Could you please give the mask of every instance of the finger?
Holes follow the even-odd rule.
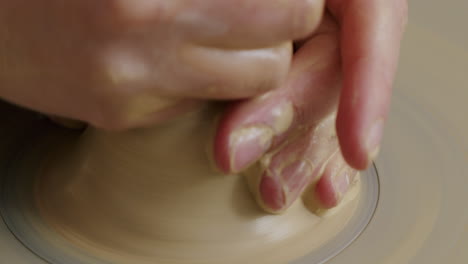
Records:
[[[324,5],[324,0],[302,0],[294,1],[272,0],[246,0],[240,1],[198,0],[192,2],[175,15],[175,23],[188,29],[186,33],[194,38],[200,43],[210,46],[220,46],[226,48],[259,48],[304,37],[314,31],[321,21]]]
[[[377,154],[390,102],[392,84],[395,75],[401,38],[406,19],[406,1],[402,0],[395,1],[377,0],[357,0],[349,1],[331,0],[327,2],[330,10],[338,20],[341,27],[341,49],[343,64],[343,90],[341,94],[337,120],[337,131],[344,157],[351,166],[357,169],[365,169]]]
[[[148,47],[142,44],[136,46],[122,44],[112,48],[102,57],[106,76],[110,85],[104,86],[97,90],[98,95],[93,109],[88,108],[90,115],[83,119],[100,128],[119,130],[135,127],[151,125],[191,109],[201,101],[209,99],[235,99],[251,97],[275,88],[284,82],[289,68],[292,49],[290,42],[273,47],[255,50],[221,50],[213,48],[190,45],[185,46],[176,51],[168,50],[169,53],[178,54],[177,63],[172,59],[166,64],[154,63],[155,58],[148,54]]]
[[[306,187],[315,182],[321,177],[323,170],[330,161],[334,160],[338,153],[338,144],[334,131],[334,117],[330,117],[318,127],[299,136],[279,148],[265,155],[260,161],[258,167],[247,172],[251,190],[256,194],[258,202],[265,210],[275,213],[281,212],[288,208],[302,193]]]
[[[191,44],[180,44],[152,53],[152,43],[132,42],[116,45],[108,50],[102,57],[102,63],[105,69],[104,73],[113,88],[109,92],[121,91],[128,97],[137,94],[154,95],[159,97],[174,98],[220,99],[237,99],[251,97],[276,88],[283,82],[288,72],[292,54],[292,48],[290,43],[283,43],[267,48],[246,50],[222,49]]]
[[[348,166],[340,152],[333,161],[328,163],[326,168],[323,173],[322,176],[313,189],[311,189],[312,195],[311,199],[313,199],[317,208],[329,209],[338,205],[342,200],[344,196],[352,185],[358,173],[358,171]]]
[[[336,37],[333,31],[326,31],[310,39],[294,56],[290,72],[284,86],[256,99],[238,103],[231,107],[220,120],[214,146],[214,158],[219,168],[226,172],[239,172],[255,162],[267,151],[280,145],[288,135],[295,131],[307,129],[313,127],[331,112],[335,110],[339,91],[339,80],[340,76],[338,47]],[[324,24],[333,22],[327,20]]]
[[[259,48],[304,37],[309,34],[318,26],[321,19],[324,7],[324,0],[298,0],[294,1],[274,0],[245,0],[241,1],[217,0],[194,0],[190,1],[182,0],[165,1],[161,0],[137,0],[133,1],[117,0],[112,2],[110,9],[118,14],[120,24],[125,27],[133,27],[137,26],[142,30],[154,32],[155,28],[162,30],[172,29],[172,37],[189,38],[194,41],[205,46],[215,46],[225,48]]]
[[[289,69],[292,53],[292,48],[291,43],[284,43],[269,48],[246,50],[242,50],[222,49],[192,45],[183,47],[179,52],[180,60],[180,65],[178,65],[178,70],[184,78],[175,80],[176,87],[182,87],[178,90],[176,95],[186,97],[208,99],[235,99],[246,98],[265,93],[267,91],[277,88],[285,79]],[[168,85],[168,89],[167,94],[173,92],[172,85]]]

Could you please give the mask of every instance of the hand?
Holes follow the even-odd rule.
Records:
[[[319,23],[324,6],[323,0],[274,1],[256,0],[233,1],[217,0],[114,0],[98,2],[91,0],[70,0],[65,4],[60,0],[40,1],[17,0],[0,2],[0,98],[49,114],[86,121],[96,126],[111,129],[121,129],[150,124],[185,110],[199,100],[210,99],[236,99],[252,97],[278,87],[285,79],[290,65],[292,40],[304,37],[314,30]]]
[[[329,0],[327,4],[328,14],[317,31],[304,40],[297,42],[298,50],[294,55],[291,70],[283,87],[258,98],[234,104],[221,119],[214,146],[214,154],[217,165],[225,172],[240,172],[259,160],[259,169],[253,171],[252,185],[261,205],[268,211],[279,212],[289,207],[309,186],[318,205],[323,208],[330,208],[337,205],[351,185],[358,170],[365,169],[376,156],[389,106],[392,84],[396,68],[401,37],[406,23],[407,7],[405,0],[386,1],[382,0]]]

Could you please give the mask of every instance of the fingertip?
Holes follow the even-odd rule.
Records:
[[[321,178],[317,184],[315,188],[315,197],[320,208],[326,209],[330,209],[338,206],[353,184],[356,176],[358,172],[345,164],[340,170],[333,173],[329,173]]]
[[[329,209],[334,207],[338,205],[338,200],[336,194],[334,190],[333,184],[331,180],[331,177],[322,177],[317,183],[315,187],[313,198],[315,198],[317,204],[319,208],[325,209]]]
[[[265,174],[262,177],[259,186],[259,191],[261,200],[260,205],[267,211],[273,213],[277,213],[282,211],[286,205],[286,195],[280,183],[275,179]]]
[[[366,169],[377,155],[383,132],[383,123],[388,113],[391,97],[393,82],[398,62],[400,43],[406,15],[406,1],[385,1],[381,3],[370,1],[329,1],[328,8],[333,12],[340,22],[342,27],[341,39],[342,43],[343,85],[337,122],[337,131],[344,157],[350,166],[359,170]]]
[[[363,170],[367,168],[369,164],[369,156],[364,146],[361,142],[361,138],[360,131],[358,125],[347,112],[340,109],[337,116],[336,125],[338,139],[343,157],[349,166],[355,169],[359,170]]]
[[[384,132],[385,118],[379,115],[375,117],[375,113],[361,113],[355,110],[346,110],[340,107],[336,122],[337,134],[343,156],[349,166],[357,170],[364,170],[368,168],[371,163],[377,156],[380,150],[380,147]],[[374,111],[381,111],[381,108]]]
[[[311,191],[312,195],[313,204],[315,204],[315,212],[318,209],[329,209],[335,207],[339,202],[340,196],[337,190],[337,186],[335,181],[340,180],[341,173],[346,165],[344,162],[343,157],[338,150],[331,158],[327,163],[320,176],[315,186]]]
[[[213,152],[215,163],[219,169],[225,173],[238,173],[246,169],[261,158],[270,148],[273,142],[275,134],[274,130],[269,126],[253,118],[251,111],[244,110],[253,110],[246,106],[249,101],[238,101],[229,105],[221,116],[217,125],[214,139]]]

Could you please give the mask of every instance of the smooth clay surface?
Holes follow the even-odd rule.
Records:
[[[281,215],[270,215],[259,209],[248,190],[244,178],[238,175],[222,175],[211,167],[208,157],[207,147],[214,113],[211,109],[205,109],[150,129],[142,129],[124,132],[105,132],[92,129],[87,130],[77,142],[71,142],[48,159],[38,179],[36,191],[37,203],[40,213],[50,227],[89,255],[117,264],[176,263],[284,263],[312,252],[331,239],[345,227],[357,206],[359,184],[357,184],[340,207],[318,216],[307,210],[301,200],[294,204],[291,209]]]

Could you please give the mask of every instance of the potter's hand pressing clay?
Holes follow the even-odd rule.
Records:
[[[326,0],[328,16],[316,32],[296,44],[297,51],[294,55],[291,70],[283,87],[258,98],[234,104],[221,120],[215,143],[215,158],[219,168],[226,172],[238,172],[250,167],[248,172],[253,190],[262,206],[270,212],[280,212],[287,208],[306,190],[315,204],[322,208],[329,208],[336,205],[350,186],[358,170],[366,169],[377,154],[390,101],[392,84],[396,68],[401,38],[407,19],[407,4],[405,0],[389,1],[381,0]]]
[[[291,54],[291,41],[304,37],[315,29],[319,23],[324,6],[323,0],[273,1],[255,0],[240,1],[214,0],[114,0],[98,2],[92,0],[48,1],[9,0],[0,2],[0,98],[44,113],[85,121],[100,128],[119,129],[152,124],[184,111],[200,99],[236,99],[254,96],[276,87],[283,82],[289,69]]]
[[[321,207],[331,207],[337,204],[356,173],[355,169],[364,169],[376,155],[390,98],[390,89],[396,66],[400,39],[406,19],[406,2],[377,0],[331,0],[271,1],[253,0],[240,2],[210,0],[206,1],[114,0],[99,4],[89,0],[67,2],[67,6],[55,0],[46,3],[21,0],[0,2],[0,50],[2,61],[0,65],[0,98],[49,114],[82,120],[100,128],[120,129],[149,125],[185,111],[202,99],[235,99],[257,97],[234,105],[221,120],[215,144],[215,160],[224,172],[242,171],[261,158],[262,176],[253,186],[262,204],[271,211],[282,211],[312,183],[316,181],[315,195]],[[319,23],[325,6],[331,15],[315,33],[311,34]],[[291,41],[299,39],[291,67]],[[337,137],[334,132],[335,107],[337,109]],[[256,96],[279,86],[267,95]],[[344,88],[339,91],[340,81]]]

